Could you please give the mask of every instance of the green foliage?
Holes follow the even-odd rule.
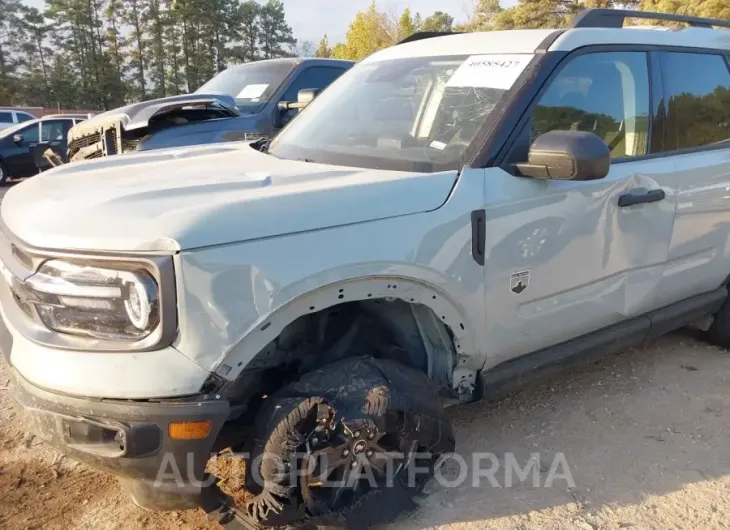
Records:
[[[425,19],[421,25],[420,30],[423,31],[431,31],[446,32],[453,31],[454,21],[453,16],[441,11],[437,11]]]
[[[296,41],[287,22],[282,0],[230,0],[47,0],[44,12],[23,5],[20,0],[0,0],[0,105],[16,105],[96,109],[102,110],[141,100],[192,91],[231,64],[296,54]]]
[[[332,57],[332,53],[333,51],[329,44],[329,41],[327,35],[324,35],[319,44],[316,50],[315,55],[317,57],[324,58],[328,58]]]

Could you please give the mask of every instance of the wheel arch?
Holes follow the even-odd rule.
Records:
[[[417,323],[428,357],[428,375],[444,384],[446,378],[451,390],[455,392],[464,381],[473,384],[479,362],[475,340],[477,323],[472,321],[464,307],[450,297],[445,289],[422,280],[409,277],[390,275],[380,275],[335,281],[305,292],[281,304],[250,327],[243,337],[216,365],[215,373],[229,381],[238,381],[245,372],[254,370],[267,357],[273,355],[272,345],[285,329],[303,317],[351,303],[397,302],[408,307]]]

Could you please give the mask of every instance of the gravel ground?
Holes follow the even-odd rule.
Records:
[[[498,401],[451,408],[457,440],[457,450],[469,463],[477,452],[492,453],[498,465],[493,484],[484,476],[475,486],[473,468],[459,487],[448,488],[434,482],[421,509],[389,526],[393,529],[417,528],[546,530],[557,529],[709,529],[730,528],[730,392],[730,354],[685,334],[673,334],[640,349],[631,350],[596,363],[569,370]],[[16,416],[8,390],[7,366],[0,366],[0,529],[218,529],[199,512],[151,513],[138,509],[125,497],[114,479],[61,456],[26,433]],[[538,473],[521,482],[514,473],[504,474],[511,457],[522,469],[534,458]],[[458,467],[449,462],[443,475],[450,480],[457,476]]]
[[[730,416],[729,412],[730,354],[684,335],[671,335],[642,349],[632,350],[591,365],[572,369],[501,400],[450,409],[456,430],[458,452],[469,462],[474,452],[491,452],[501,465],[495,475],[496,488],[485,478],[474,488],[472,472],[460,487],[448,488],[433,483],[421,510],[393,524],[390,528],[517,529],[695,529],[728,528],[730,524]],[[9,529],[187,529],[216,528],[199,512],[150,513],[137,508],[124,496],[114,479],[63,457],[25,433],[16,416],[7,389],[7,369],[3,366],[0,375],[0,489],[0,528]],[[534,452],[540,457],[538,480],[521,483],[515,474],[510,488],[503,472],[508,452],[523,469]],[[571,473],[573,484],[555,474],[551,487],[546,487],[552,466],[561,461],[567,464],[554,470]],[[454,480],[457,471],[450,461],[443,476]]]

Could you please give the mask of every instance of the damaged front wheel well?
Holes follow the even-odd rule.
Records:
[[[457,361],[457,354],[452,331],[428,306],[395,298],[381,298],[340,303],[324,309],[303,315],[284,327],[280,334],[250,360],[236,379],[224,385],[220,392],[230,400],[245,403],[250,410],[259,397],[269,395],[281,387],[300,378],[311,371],[347,358],[363,356],[394,360],[426,373],[446,394],[451,388],[451,376]]]

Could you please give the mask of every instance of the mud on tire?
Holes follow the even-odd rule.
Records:
[[[248,518],[265,527],[288,525],[297,528],[364,528],[387,521],[402,512],[416,508],[415,498],[433,472],[433,465],[440,455],[454,450],[454,440],[451,426],[438,397],[438,390],[426,375],[394,361],[361,357],[341,361],[312,372],[270,397],[258,415],[254,430],[254,443],[247,471],[247,486],[258,494],[242,509]],[[357,480],[351,474],[361,464],[367,467],[366,479]],[[352,488],[326,485],[330,483],[354,484]],[[386,464],[391,465],[390,471],[383,471]],[[313,474],[324,480],[313,480]],[[337,481],[326,478],[337,476]]]

